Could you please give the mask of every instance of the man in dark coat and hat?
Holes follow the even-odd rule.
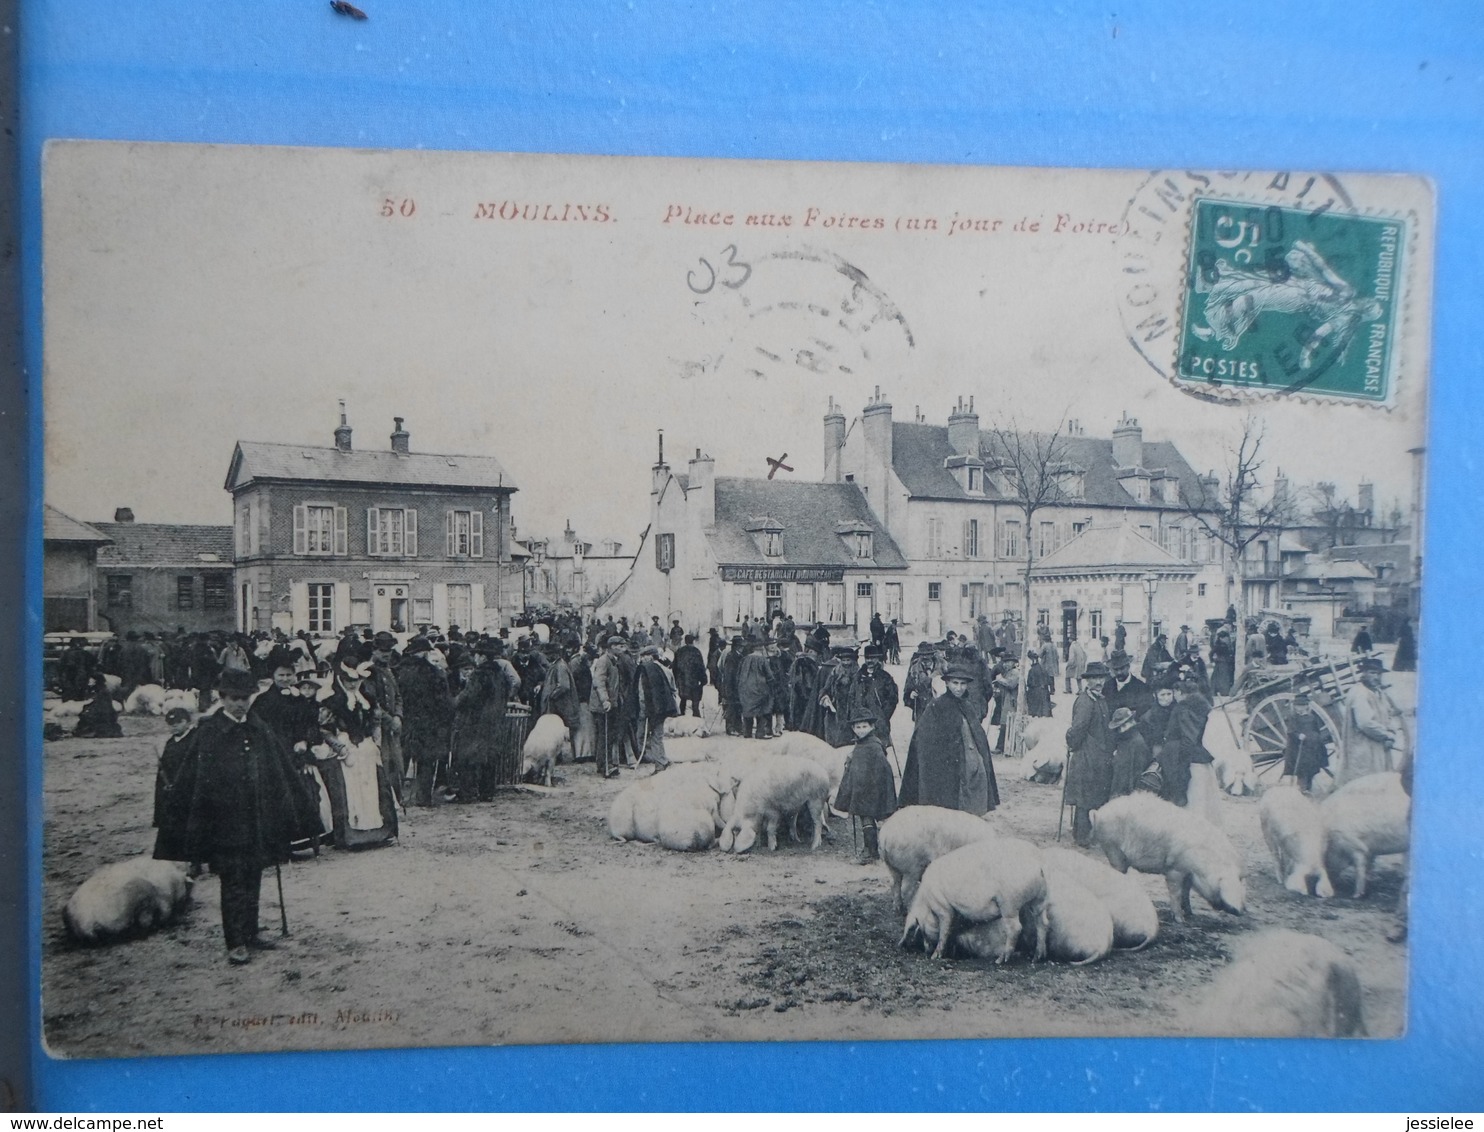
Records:
[[[885,748],[892,748],[891,721],[899,703],[899,692],[895,680],[883,666],[884,650],[873,644],[865,649],[865,660],[857,672],[851,698],[851,722],[863,712],[869,712],[875,720],[875,732]]]
[[[1122,649],[1116,649],[1108,655],[1107,665],[1108,677],[1102,684],[1102,693],[1110,714],[1119,707],[1128,707],[1140,716],[1153,703],[1153,692],[1146,683],[1131,673],[1132,657]]]
[[[911,739],[898,798],[898,808],[910,805],[935,805],[981,815],[996,808],[1000,800],[987,739],[982,724],[966,697],[974,674],[968,667],[952,662],[943,673],[947,690],[930,703],[917,722]]]
[[[679,714],[676,693],[670,676],[660,661],[660,646],[648,645],[641,650],[635,675],[643,733],[639,748],[639,761],[648,760],[655,768],[655,774],[671,765],[665,752],[663,742],[665,721]]]
[[[1111,797],[1114,739],[1109,727],[1111,713],[1106,693],[1106,667],[1093,661],[1086,672],[1086,687],[1074,702],[1071,725],[1066,734],[1068,754],[1063,805],[1073,806],[1073,835],[1075,843],[1081,847],[1089,844],[1091,832],[1091,812],[1105,804]]]
[[[693,717],[699,718],[702,690],[708,681],[707,664],[695,642],[694,634],[685,634],[683,643],[674,652],[673,669],[679,702],[678,714],[685,715],[686,703],[690,704]]]
[[[258,915],[262,869],[290,860],[289,848],[302,820],[293,783],[294,770],[288,753],[267,725],[249,717],[249,703],[257,684],[247,671],[224,672],[218,686],[222,709],[199,720],[190,775],[176,779],[175,788],[189,795],[180,843],[157,846],[156,855],[164,859],[207,862],[220,879],[222,920],[229,961],[236,965],[250,962],[250,948],[271,948],[273,941],[259,939]]]
[[[933,678],[939,667],[938,656],[930,642],[921,641],[909,663],[902,696],[902,703],[911,710],[914,724],[934,698]]]
[[[372,699],[376,707],[379,726],[379,742],[386,774],[396,799],[401,803],[405,768],[401,736],[404,723],[404,711],[402,697],[395,672],[397,639],[391,632],[382,631],[375,634],[371,656],[372,672],[368,684]]]
[[[724,714],[726,735],[742,736],[742,716],[738,694],[737,682],[743,654],[745,638],[739,634],[733,637],[726,648],[721,654],[718,661],[718,679],[717,684],[720,701]]]
[[[742,734],[744,738],[772,739],[771,720],[774,709],[771,662],[761,644],[750,641],[743,645],[743,654],[737,669],[736,683],[739,711],[742,718]]]
[[[854,697],[859,670],[857,645],[853,642],[836,644],[831,650],[835,665],[825,670],[825,682],[821,692],[820,701],[824,714],[824,738],[831,746],[840,747],[854,744],[854,737],[848,721],[854,709]]]
[[[87,651],[85,638],[73,637],[59,658],[57,671],[60,696],[65,701],[80,701],[86,696],[90,677],[97,669],[97,664],[93,656]]]
[[[396,670],[403,714],[402,749],[404,758],[415,767],[413,805],[432,806],[438,768],[448,759],[454,712],[454,700],[445,675],[427,659],[433,647],[426,637],[418,636],[408,642]]]
[[[494,774],[499,746],[506,733],[506,715],[509,702],[519,688],[519,677],[512,680],[508,664],[497,663],[504,657],[504,643],[497,639],[480,641],[475,648],[476,665],[467,675],[465,684],[455,700],[455,715],[451,740],[451,766],[459,802],[489,801],[494,797]]]

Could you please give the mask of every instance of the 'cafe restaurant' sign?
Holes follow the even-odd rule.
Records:
[[[800,583],[823,582],[840,582],[843,578],[843,569],[838,567],[780,566],[723,566],[721,568],[721,580],[731,582],[796,582]]]

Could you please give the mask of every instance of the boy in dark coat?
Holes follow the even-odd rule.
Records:
[[[852,827],[858,819],[863,827],[863,848],[854,860],[860,865],[879,860],[878,823],[895,812],[895,783],[884,745],[876,731],[876,718],[871,711],[858,711],[850,721],[857,742],[847,759],[833,807],[852,816]]]
[[[165,718],[171,732],[164,745],[157,770],[152,825],[158,830],[154,855],[158,859],[177,859],[184,850],[185,831],[190,800],[189,789],[194,781],[196,746],[195,719],[188,709],[176,707],[167,711]]]
[[[1153,760],[1151,749],[1131,709],[1124,707],[1114,712],[1109,722],[1114,741],[1110,790],[1110,798],[1133,793],[1140,785],[1140,779]]]
[[[1301,692],[1294,697],[1285,750],[1282,777],[1295,779],[1303,793],[1310,793],[1314,776],[1329,765],[1329,736],[1327,730],[1313,710],[1309,695]]]
[[[898,808],[910,805],[934,805],[963,810],[978,816],[996,808],[1000,801],[987,739],[979,717],[966,697],[975,673],[967,666],[951,663],[943,673],[947,690],[929,704],[914,728],[902,777]]]

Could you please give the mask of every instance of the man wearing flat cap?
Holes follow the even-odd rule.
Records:
[[[1342,757],[1336,776],[1337,787],[1357,778],[1394,769],[1393,752],[1400,744],[1402,733],[1401,713],[1382,686],[1383,664],[1379,657],[1366,657],[1357,662],[1359,682],[1346,693],[1343,712]]]
[[[932,700],[922,714],[913,731],[899,792],[898,808],[913,805],[935,805],[981,815],[996,808],[999,796],[987,739],[979,718],[966,698],[974,673],[968,666],[951,662],[944,671],[945,692]]]

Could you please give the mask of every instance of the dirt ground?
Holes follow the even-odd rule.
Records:
[[[1280,888],[1260,834],[1256,799],[1223,797],[1221,820],[1248,867],[1247,916],[1217,914],[1196,897],[1190,924],[1172,922],[1162,878],[1141,877],[1161,913],[1160,937],[1144,952],[1117,952],[1088,967],[931,960],[897,946],[901,928],[884,866],[853,864],[849,821],[839,818],[820,852],[784,841],[777,852],[681,854],[610,840],[605,827],[609,802],[636,774],[602,783],[589,765],[565,766],[554,790],[510,790],[488,804],[442,806],[407,814],[397,846],[357,853],[330,850],[282,868],[291,936],[241,969],[225,963],[215,877],[201,877],[183,917],[148,938],[96,948],[77,948],[65,936],[58,909],[77,885],[99,865],[149,850],[153,768],[167,731],[158,719],[125,718],[123,739],[46,743],[43,958],[43,1009],[46,1046],[56,1056],[87,1057],[322,1048],[579,1042],[1185,1034],[1202,990],[1241,936],[1267,927],[1287,927],[1324,936],[1352,956],[1360,969],[1370,1034],[1396,1036],[1405,1026],[1406,947],[1386,942],[1405,859],[1383,857],[1366,900],[1301,898]],[[1040,844],[1055,839],[1060,788],[1027,783],[1020,762],[997,761],[1002,827]],[[707,758],[742,739],[669,739],[673,758]],[[272,872],[265,875],[261,919],[278,936],[279,906]],[[905,711],[894,722],[903,756],[912,725]],[[1056,715],[1064,727],[1072,698],[1058,695]],[[1395,693],[1410,708],[1411,687]]]

